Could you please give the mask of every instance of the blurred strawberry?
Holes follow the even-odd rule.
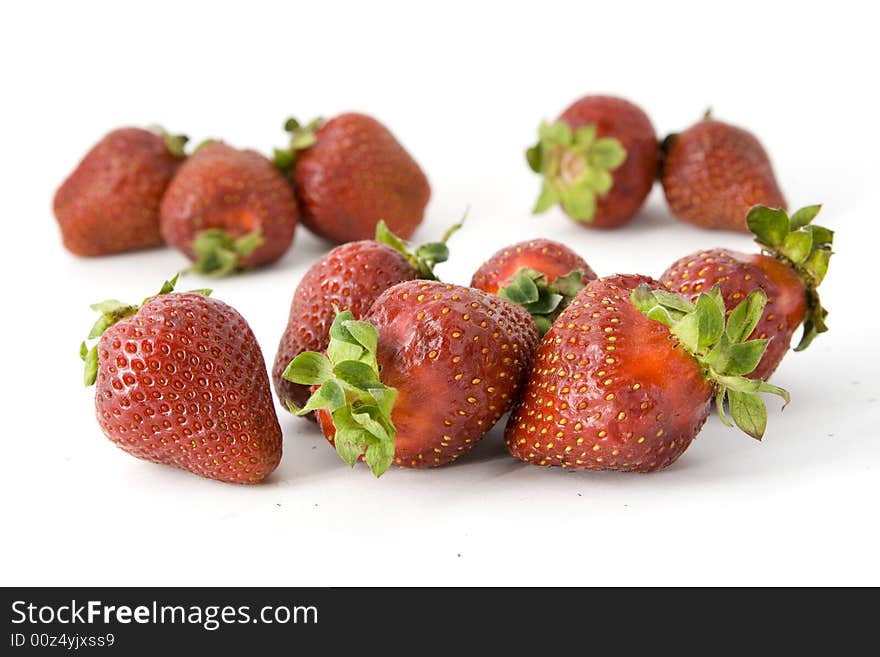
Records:
[[[759,204],[785,210],[786,202],[778,185],[767,153],[755,136],[746,130],[712,119],[708,113],[704,119],[681,133],[671,135],[663,142],[664,159],[661,171],[661,179],[668,204],[674,216],[682,220],[704,228],[747,231],[745,218],[750,208]]]
[[[187,140],[185,136],[172,136],[157,128],[157,132],[136,128],[121,128],[111,132],[95,145],[56,192],[53,204],[54,212],[60,227],[64,246],[73,253],[83,256],[97,256],[157,246],[163,243],[159,228],[159,205],[166,188],[185,156],[183,148]]]
[[[161,205],[161,230],[166,242],[181,251],[194,262],[193,269],[202,274],[221,276],[249,267],[271,263],[283,257],[293,241],[298,215],[296,200],[287,182],[267,158],[252,150],[240,150],[218,141],[209,141],[200,146],[180,169],[168,187]]]
[[[417,163],[383,124],[365,114],[345,113],[325,122],[319,119],[302,127],[295,119],[289,119],[284,127],[292,134],[289,148],[276,150],[275,163],[281,170],[289,173],[299,200],[303,224],[317,235],[338,243],[372,238],[378,220],[384,220],[389,229],[404,239],[408,239],[422,220],[430,195],[430,187],[427,179]]]
[[[651,189],[657,173],[659,151],[656,134],[648,117],[640,108],[623,99],[606,96],[586,96],[575,102],[553,124],[543,123],[539,128],[539,142],[526,153],[529,166],[543,177],[542,190],[533,212],[541,213],[557,204],[574,220],[583,224],[603,228],[613,228],[625,224],[638,212]]]

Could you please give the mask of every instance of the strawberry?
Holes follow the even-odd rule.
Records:
[[[405,244],[380,221],[377,227],[375,239],[352,242],[338,246],[311,266],[299,283],[293,295],[287,325],[280,341],[272,372],[275,388],[280,401],[285,405],[290,401],[299,406],[304,405],[310,395],[308,386],[294,383],[284,378],[283,373],[291,361],[301,353],[308,351],[325,352],[330,340],[330,327],[338,311],[350,311],[355,319],[361,319],[368,311],[377,297],[388,288],[398,283],[414,279],[436,280],[433,271],[433,266],[448,259],[447,239],[462,225],[457,224],[447,231],[441,242],[425,244],[410,253]]]
[[[161,204],[161,230],[166,242],[183,252],[194,264],[193,269],[200,273],[218,276],[228,274],[249,267],[274,262],[284,254],[292,243],[298,218],[296,200],[287,182],[267,158],[252,150],[240,150],[218,141],[209,141],[200,146],[181,168],[170,184]]]
[[[183,149],[187,137],[169,135],[157,128],[157,133],[138,128],[123,128],[112,131],[93,147],[57,191],[53,201],[54,211],[61,230],[63,243],[68,250],[80,256],[96,256],[157,246],[163,243],[159,228],[159,205],[166,188],[185,156]]]
[[[417,163],[384,125],[371,117],[356,113],[345,113],[325,122],[319,119],[302,127],[295,119],[289,119],[284,127],[292,134],[289,148],[275,152],[276,165],[291,176],[300,204],[303,223],[314,233],[333,242],[339,243],[372,238],[378,220],[384,220],[389,228],[404,239],[408,239],[422,220],[430,195],[430,188],[427,178]]]
[[[761,361],[749,377],[766,379],[775,371],[788,349],[794,332],[803,323],[803,334],[795,351],[804,350],[818,334],[828,330],[825,321],[828,312],[821,305],[817,288],[826,275],[832,251],[833,232],[825,228],[811,223],[822,206],[815,205],[800,209],[789,218],[785,212],[760,206],[754,208],[747,214],[747,224],[764,252],[759,254],[747,254],[721,248],[697,252],[678,260],[665,271],[659,280],[669,289],[694,300],[704,290],[719,284],[725,303],[730,308],[756,289],[762,290],[768,299],[765,313],[754,329],[752,338],[772,339]]]
[[[745,340],[759,320],[766,299],[760,290],[752,293],[726,318],[718,288],[700,296],[695,303],[662,289],[659,283],[646,277],[618,275],[590,282],[550,328],[538,348],[519,403],[510,416],[504,435],[508,450],[515,457],[533,464],[583,469],[651,472],[670,465],[684,452],[706,421],[713,395],[725,424],[731,423],[724,408],[727,399],[733,421],[747,433],[759,439],[765,431],[767,412],[758,392],[776,393],[788,401],[787,392],[764,382],[742,377],[757,365],[768,341]]]
[[[316,386],[314,392],[299,414],[317,410],[320,426],[344,461],[352,465],[362,456],[377,477],[393,462],[403,467],[435,467],[455,460],[475,445],[508,409],[518,393],[530,354],[537,341],[537,329],[524,308],[478,290],[431,281],[407,281],[391,287],[378,297],[364,321],[356,321],[351,312],[341,312],[333,322],[326,356],[313,351],[300,354],[289,366],[284,377],[300,384]]]
[[[176,277],[139,306],[108,300],[92,306],[101,313],[88,338],[101,338],[90,350],[82,343],[86,385],[96,384],[96,417],[106,436],[123,450],[139,458],[177,467],[204,477],[235,483],[257,483],[270,474],[281,459],[281,432],[274,408],[263,356],[252,331],[242,316],[223,302],[208,297],[208,290],[172,294]]]
[[[756,137],[746,130],[712,119],[707,112],[706,118],[681,133],[670,135],[663,142],[664,159],[661,168],[661,179],[667,201],[674,217],[703,228],[747,231],[744,219],[750,208],[758,204],[785,209],[786,201],[778,185],[767,153]]]
[[[514,244],[499,250],[476,271],[471,280],[471,287],[491,293],[524,306],[534,318],[542,335],[547,331],[555,319],[588,281],[596,279],[596,275],[585,260],[563,244],[547,239],[535,239]]]
[[[648,117],[640,108],[623,99],[605,96],[586,96],[575,102],[552,124],[544,123],[539,127],[539,142],[526,153],[529,166],[543,177],[541,193],[533,210],[535,214],[541,213],[558,203],[570,218],[585,225],[603,228],[614,228],[625,224],[638,212],[652,187],[658,167],[659,151],[656,134]]]

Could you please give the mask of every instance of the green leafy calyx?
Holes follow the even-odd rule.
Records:
[[[804,285],[806,296],[806,310],[802,337],[795,351],[805,350],[817,335],[828,330],[825,320],[829,312],[821,305],[818,289],[827,272],[832,253],[833,231],[811,223],[821,209],[821,204],[801,208],[790,216],[783,210],[760,206],[752,207],[747,216],[747,225],[755,236],[755,240],[765,252],[781,261],[795,271]]]
[[[304,415],[321,408],[330,413],[336,431],[334,439],[335,448],[344,461],[352,467],[362,455],[376,477],[381,476],[391,465],[394,455],[396,429],[390,417],[398,391],[381,383],[379,368],[376,358],[378,335],[376,329],[369,323],[355,320],[351,311],[337,313],[330,330],[330,341],[326,355],[315,352],[304,352],[290,362],[283,374],[285,379],[298,384],[313,386],[314,391],[302,409],[288,402],[289,409],[297,415]]]
[[[315,144],[317,139],[316,132],[323,123],[323,118],[317,118],[305,124],[301,124],[297,119],[292,117],[287,119],[284,125],[284,129],[290,136],[288,146],[282,149],[276,148],[273,153],[273,162],[278,169],[287,174],[291,171],[299,153],[309,148]]]
[[[569,305],[571,301],[583,288],[583,270],[576,270],[556,279],[550,284],[544,274],[528,267],[522,267],[514,275],[508,284],[499,288],[497,295],[524,307],[533,317],[538,327],[540,335],[543,336],[565,308]]]
[[[154,297],[147,297],[139,304],[127,304],[114,299],[107,300],[91,305],[91,309],[99,313],[99,317],[93,325],[86,339],[80,346],[80,357],[84,362],[85,366],[84,377],[84,384],[89,387],[95,383],[98,367],[98,361],[97,342],[90,349],[87,345],[87,341],[94,340],[100,337],[108,328],[124,318],[135,315],[142,305]],[[156,296],[172,293],[178,280],[178,274],[171,279],[165,281]],[[211,294],[211,290],[205,289],[191,291],[207,296]]]
[[[539,128],[539,142],[526,151],[526,159],[531,169],[543,177],[541,192],[533,211],[536,215],[559,203],[571,218],[584,222],[592,222],[595,213],[597,197],[607,194],[613,186],[612,172],[623,164],[628,154],[620,141],[611,137],[597,137],[596,125],[587,125],[574,130],[563,120],[551,124],[544,121]]]
[[[163,138],[166,148],[173,157],[184,160],[187,156],[185,148],[189,140],[188,136],[181,134],[174,135],[170,133],[160,125],[153,125],[148,129]]]
[[[391,247],[403,255],[409,263],[418,273],[420,278],[426,280],[438,280],[433,271],[435,265],[447,261],[449,257],[449,250],[447,244],[450,237],[462,227],[467,217],[467,211],[460,221],[452,226],[445,232],[440,241],[424,244],[411,251],[405,242],[392,232],[382,219],[377,223],[375,241]]]
[[[715,399],[720,417],[726,425],[731,426],[730,419],[747,434],[760,440],[766,430],[767,410],[759,393],[770,393],[782,397],[787,405],[790,400],[788,391],[760,380],[745,378],[757,367],[770,341],[765,339],[747,340],[763,314],[767,299],[765,293],[760,289],[753,292],[733,310],[725,321],[726,311],[719,286],[715,286],[710,292],[701,294],[694,303],[682,296],[663,290],[654,290],[642,283],[632,292],[631,301],[646,316],[667,325],[682,347],[700,363],[706,376],[715,386]],[[724,405],[729,407],[729,417]]]
[[[252,254],[264,241],[260,230],[256,230],[237,238],[233,237],[223,229],[213,228],[203,230],[196,234],[193,243],[193,247],[196,257],[192,270],[201,274],[218,277],[237,272],[242,270],[241,260]]]

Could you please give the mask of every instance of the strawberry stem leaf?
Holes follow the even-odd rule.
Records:
[[[544,274],[528,267],[521,267],[513,276],[508,284],[499,288],[498,296],[522,306],[533,316],[539,329],[539,333],[542,337],[553,323],[576,295],[583,289],[584,270],[575,270],[548,283]]]
[[[799,351],[805,350],[818,334],[827,331],[826,319],[828,312],[822,307],[818,292],[818,288],[827,273],[832,251],[833,231],[821,226],[811,224],[821,209],[821,205],[811,205],[797,210],[789,217],[785,211],[756,205],[747,215],[747,225],[755,236],[755,240],[766,253],[776,258],[794,270],[801,280],[805,288],[806,308],[802,337],[795,349]]]
[[[274,148],[273,153],[273,164],[281,171],[289,176],[299,154],[303,151],[313,146],[317,141],[316,133],[323,123],[323,118],[319,117],[303,125],[296,119],[292,117],[285,120],[284,129],[290,135],[288,144],[286,148]]]
[[[176,273],[175,276],[168,280],[164,281],[159,291],[156,296],[173,292],[179,279],[179,273]],[[153,297],[148,297],[144,301],[145,301]]]
[[[125,304],[113,299],[107,300],[91,305],[90,308],[95,311],[101,314],[92,327],[87,337],[90,340],[100,337],[104,332],[108,328],[120,320],[136,313],[140,306]]]
[[[397,390],[382,384],[376,356],[378,333],[371,324],[355,320],[351,311],[338,312],[330,328],[330,341],[326,355],[315,352],[305,352],[294,358],[282,374],[284,378],[295,383],[313,386],[314,390],[303,409],[288,405],[296,415],[303,415],[322,408],[330,413],[335,430],[334,445],[341,458],[352,467],[362,456],[376,477],[381,476],[393,462],[396,430],[391,418]]]
[[[376,226],[375,240],[392,248],[401,253],[418,273],[420,278],[427,280],[438,280],[433,270],[436,265],[447,261],[449,257],[448,241],[453,234],[463,227],[469,211],[466,211],[459,222],[448,228],[439,242],[424,243],[411,252],[405,241],[401,239],[390,230],[383,220],[379,221]]]
[[[323,383],[332,376],[333,370],[328,360],[323,356],[314,352],[306,352],[299,355],[289,363],[283,374],[284,378],[290,380],[295,376],[303,385],[319,385]]]
[[[80,348],[80,356],[84,363],[84,385],[88,387],[94,384],[96,380],[98,367],[98,359],[97,344],[88,349],[84,341]]]
[[[193,242],[193,249],[197,258],[191,270],[203,275],[219,277],[243,270],[240,261],[252,254],[264,241],[260,229],[256,230],[236,238],[223,229],[218,228],[204,229],[197,233]]]
[[[194,154],[204,147],[217,141],[215,138],[208,137],[204,139],[198,143],[192,151],[192,154]]]
[[[767,409],[762,399],[756,394],[728,390],[727,395],[729,402],[730,414],[737,426],[748,435],[760,441],[766,429],[767,419]]]
[[[768,393],[780,396],[787,404],[791,401],[788,392],[778,386],[744,377],[755,369],[763,356],[769,343],[767,339],[747,340],[760,319],[767,302],[766,294],[760,289],[754,291],[733,310],[725,323],[725,309],[719,286],[700,295],[694,304],[683,297],[664,290],[654,290],[644,282],[631,293],[631,302],[646,316],[666,325],[682,347],[700,363],[706,376],[715,386],[715,402],[722,422],[729,426],[732,420],[743,432],[760,440],[766,428],[767,416],[766,406],[758,394]],[[729,418],[725,407],[725,401],[729,409]]]
[[[734,426],[725,409],[725,401],[727,393],[727,389],[723,387],[719,386],[716,390],[715,402],[719,417],[724,425],[728,427]]]
[[[181,134],[174,135],[170,133],[163,127],[157,124],[153,124],[147,129],[163,138],[166,148],[173,157],[180,159],[185,159],[187,155],[185,148],[189,140],[188,136]]]
[[[648,285],[640,285],[631,293],[631,302],[647,317],[671,327],[686,315],[694,311],[695,305],[685,297],[662,290],[652,290]]]

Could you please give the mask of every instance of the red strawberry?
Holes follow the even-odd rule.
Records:
[[[531,169],[543,177],[542,191],[533,212],[541,213],[558,203],[573,220],[599,228],[613,228],[625,224],[638,212],[652,187],[658,169],[659,151],[656,134],[648,117],[640,108],[623,99],[604,96],[586,96],[575,102],[552,124],[542,123],[538,143],[527,151],[527,159]]]
[[[377,297],[388,288],[398,283],[418,278],[434,280],[433,266],[448,259],[447,240],[462,224],[453,225],[440,242],[420,246],[412,255],[403,243],[380,221],[374,240],[363,240],[338,246],[318,261],[307,271],[294,292],[287,325],[279,345],[273,368],[273,379],[278,396],[283,405],[290,401],[299,406],[305,404],[310,394],[308,386],[294,383],[284,378],[283,373],[291,361],[301,353],[308,351],[326,351],[330,338],[330,327],[338,311],[350,311],[355,319],[363,318]]]
[[[184,157],[183,147],[187,138],[164,133],[158,134],[138,128],[122,128],[110,133],[94,146],[57,191],[54,200],[54,212],[60,227],[65,247],[79,256],[96,256],[157,246],[163,243],[159,228],[159,204],[165,190]]]
[[[281,432],[274,408],[263,356],[252,332],[244,318],[227,304],[206,296],[207,291],[172,293],[176,277],[155,296],[145,300],[140,307],[110,300],[92,306],[102,314],[88,337],[101,339],[90,351],[83,342],[81,354],[86,363],[85,385],[96,383],[96,416],[106,436],[123,450],[139,458],[184,469],[201,476],[233,483],[258,483],[274,470],[281,458]]]
[[[758,206],[748,213],[747,224],[764,250],[762,254],[747,254],[721,248],[698,252],[677,261],[664,272],[660,280],[669,289],[694,299],[703,291],[719,284],[726,306],[730,308],[756,289],[763,290],[768,299],[765,313],[755,328],[752,337],[772,339],[760,363],[749,377],[766,379],[775,371],[788,349],[794,333],[802,323],[805,331],[795,351],[806,349],[816,335],[827,330],[825,323],[827,312],[821,305],[817,289],[826,274],[832,251],[833,231],[811,223],[822,206],[816,205],[803,208],[789,218],[784,211]]]
[[[758,392],[771,392],[787,398],[787,393],[775,386],[742,377],[757,365],[767,341],[744,341],[760,317],[765,297],[759,290],[751,294],[731,315],[725,327],[723,306],[718,289],[700,296],[696,304],[661,289],[657,282],[645,277],[619,275],[590,282],[553,325],[538,347],[519,403],[511,415],[504,435],[509,452],[515,457],[533,464],[585,469],[651,472],[671,464],[684,452],[706,421],[714,395],[725,423],[724,402],[729,399],[730,413],[739,427],[758,439],[764,434],[767,412]]]
[[[751,206],[760,205],[786,209],[786,201],[778,185],[767,153],[754,135],[746,130],[709,118],[708,113],[706,118],[681,133],[668,136],[663,145],[665,156],[661,171],[661,178],[666,198],[673,215],[682,220],[704,228],[746,231],[745,217]]]
[[[435,467],[455,460],[476,444],[504,414],[517,396],[528,359],[538,338],[536,328],[524,308],[478,290],[428,281],[408,281],[387,289],[376,301],[364,321],[356,321],[350,312],[341,312],[333,323],[327,356],[310,351],[294,359],[284,376],[298,383],[317,387],[301,413],[317,410],[321,427],[346,462],[353,465],[362,455],[377,477],[394,462],[403,467]]]
[[[471,287],[495,294],[524,306],[533,315],[542,336],[566,306],[589,281],[596,279],[596,275],[585,260],[563,244],[548,239],[536,239],[511,245],[498,251],[475,272],[471,281]]]
[[[161,231],[166,241],[194,261],[194,269],[202,274],[224,275],[243,268],[274,262],[284,254],[292,243],[298,218],[296,200],[284,176],[276,170],[271,161],[255,151],[235,149],[222,142],[212,141],[201,145],[181,168],[170,184],[161,204]]]
[[[348,112],[323,123],[319,119],[303,127],[294,119],[289,119],[285,127],[292,135],[289,149],[276,151],[275,162],[282,170],[289,171],[300,203],[303,223],[317,235],[338,243],[372,238],[378,220],[384,220],[391,230],[405,239],[409,238],[422,220],[430,195],[430,186],[421,168],[385,126],[369,116]]]

